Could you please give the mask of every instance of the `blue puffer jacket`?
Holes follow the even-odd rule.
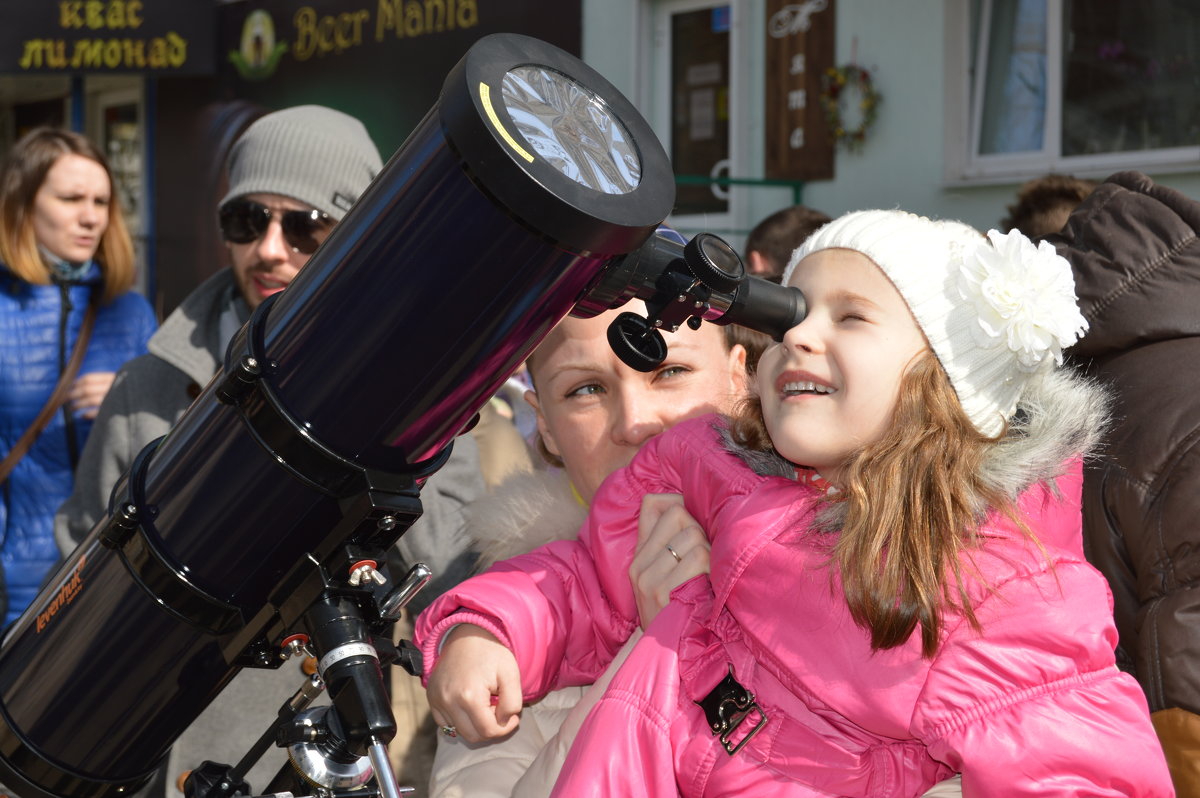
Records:
[[[0,263],[0,452],[6,455],[45,404],[69,358],[81,326],[91,291],[101,289],[100,267],[93,264],[81,281],[47,286],[31,285],[17,279]],[[4,625],[16,619],[32,601],[50,569],[56,564],[60,555],[54,538],[53,517],[57,508],[72,492],[74,467],[92,423],[65,408],[53,417],[39,437],[3,484],[0,508],[0,562],[6,582]],[[94,329],[79,374],[117,370],[124,362],[146,351],[148,340],[156,328],[154,312],[143,296],[130,292],[99,308]]]

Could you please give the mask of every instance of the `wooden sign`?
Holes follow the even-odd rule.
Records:
[[[834,175],[834,144],[818,99],[821,91],[822,74],[834,65],[835,47],[835,0],[767,0],[765,43],[765,178],[774,179],[809,180],[832,179]]]

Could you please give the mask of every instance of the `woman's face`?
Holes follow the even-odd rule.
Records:
[[[811,254],[799,263],[788,284],[804,292],[809,314],[763,354],[758,367],[756,382],[767,430],[776,449],[794,463],[816,469],[823,477],[836,483],[841,465],[852,452],[879,439],[889,424],[898,397],[901,378],[918,353],[927,348],[927,342],[901,295],[882,271],[865,255],[846,249],[828,249]]]
[[[537,412],[538,428],[549,450],[563,459],[568,476],[585,501],[590,502],[601,482],[613,471],[627,464],[647,440],[682,420],[715,411],[729,412],[746,391],[745,352],[739,345],[727,351],[722,330],[708,323],[695,331],[685,326],[675,333],[664,333],[669,353],[661,365],[649,374],[636,371],[619,360],[606,339],[606,329],[618,312],[612,311],[590,319],[565,318],[547,337],[531,360],[530,369],[537,391],[525,395]]]
[[[71,263],[82,263],[93,257],[108,226],[111,186],[107,173],[99,163],[74,153],[68,153],[59,157],[50,168],[34,199],[32,214],[32,225],[37,242],[56,257]]]

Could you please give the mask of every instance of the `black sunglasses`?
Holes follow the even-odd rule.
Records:
[[[219,224],[222,235],[229,242],[240,244],[252,243],[260,239],[268,229],[273,214],[271,209],[261,203],[244,198],[228,201],[219,209]],[[333,220],[326,213],[313,209],[284,211],[281,216],[281,227],[285,241],[294,251],[304,254],[312,254],[326,238],[333,225]]]

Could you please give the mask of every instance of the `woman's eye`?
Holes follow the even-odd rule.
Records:
[[[668,366],[668,367],[661,369],[658,373],[659,378],[673,378],[687,373],[691,370],[684,366]]]
[[[602,393],[603,389],[600,385],[592,383],[584,385],[569,391],[566,395],[567,397],[586,396]]]

